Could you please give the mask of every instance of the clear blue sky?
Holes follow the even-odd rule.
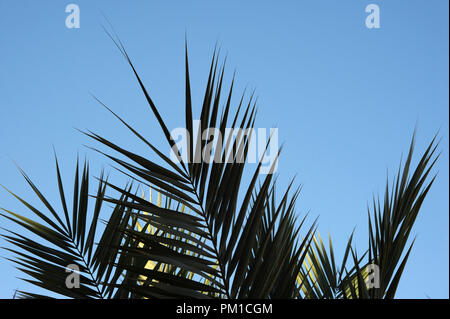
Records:
[[[261,1],[123,1],[77,0],[81,13],[81,29],[67,29],[65,7],[70,1],[49,1],[0,0],[0,183],[37,203],[12,162],[17,162],[55,203],[57,198],[52,151],[52,144],[57,149],[66,182],[70,184],[77,151],[90,159],[96,172],[109,162],[81,145],[96,145],[72,128],[92,129],[135,150],[143,149],[88,93],[93,93],[159,144],[162,136],[126,63],[101,27],[103,11],[115,26],[170,127],[182,126],[184,122],[184,38],[186,29],[189,41],[194,101],[199,101],[203,92],[209,62],[216,40],[228,56],[228,81],[236,67],[238,93],[247,85],[255,89],[259,98],[259,127],[279,126],[279,139],[285,146],[280,162],[280,183],[283,187],[297,173],[296,181],[304,186],[296,207],[301,215],[309,211],[312,217],[319,216],[319,230],[323,235],[332,234],[337,250],[343,250],[346,239],[355,226],[357,247],[360,251],[367,248],[367,203],[373,195],[383,192],[387,175],[392,176],[407,148],[417,122],[417,156],[440,128],[442,155],[437,165],[438,178],[424,204],[413,231],[417,239],[399,288],[397,298],[449,298],[449,184],[448,1]],[[15,288],[25,289],[30,287],[16,278],[19,274],[7,260],[0,261],[0,298],[10,298]],[[381,29],[365,28],[365,7],[371,3],[379,4],[381,12]],[[26,211],[2,189],[0,193],[0,206],[20,212]],[[2,219],[2,227],[14,227]],[[11,256],[2,250],[1,256]]]

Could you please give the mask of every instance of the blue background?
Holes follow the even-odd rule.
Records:
[[[67,189],[72,184],[76,153],[90,158],[94,175],[109,162],[82,145],[99,146],[72,128],[92,129],[133,150],[149,154],[115,119],[90,96],[91,91],[169,154],[160,131],[127,64],[101,27],[104,13],[114,25],[170,128],[184,126],[184,37],[187,30],[190,51],[193,97],[198,111],[215,42],[228,57],[227,81],[237,69],[237,94],[247,86],[255,89],[259,99],[258,127],[279,127],[279,140],[285,144],[279,166],[280,186],[284,187],[296,173],[296,182],[304,186],[297,204],[299,216],[310,213],[310,220],[319,215],[319,230],[324,237],[331,233],[336,249],[341,255],[349,235],[356,225],[355,242],[360,252],[368,248],[367,205],[373,194],[383,194],[387,176],[393,177],[401,158],[407,151],[414,128],[417,124],[417,156],[439,129],[441,156],[434,172],[438,172],[438,177],[422,208],[413,231],[417,239],[399,287],[397,298],[449,298],[449,203],[448,40],[448,2],[443,0],[399,1],[109,1],[74,1],[81,9],[81,29],[68,29],[65,25],[67,1],[0,1],[0,183],[34,203],[38,203],[12,162],[17,162],[55,203],[58,199],[52,151],[53,144],[58,152]],[[15,288],[28,289],[28,285],[16,278],[22,276],[8,260],[0,261],[0,298],[11,298]],[[367,29],[365,7],[371,3],[379,4],[381,12],[381,29]],[[0,190],[0,207],[27,214],[26,210],[5,191]],[[16,227],[2,219],[1,227]],[[7,251],[1,251],[2,257],[11,257]]]

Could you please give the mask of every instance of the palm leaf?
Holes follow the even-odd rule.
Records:
[[[388,180],[385,192],[383,205],[374,199],[373,213],[369,212],[369,248],[360,258],[351,246],[353,233],[350,237],[344,255],[341,268],[337,268],[331,238],[329,240],[329,253],[327,250],[319,233],[314,236],[314,244],[310,246],[303,265],[298,276],[298,282],[301,286],[303,296],[307,298],[325,298],[329,299],[340,298],[393,298],[414,242],[407,246],[409,236],[421,206],[436,176],[426,183],[431,170],[439,156],[435,156],[437,145],[434,138],[430,143],[412,174],[409,174],[414,148],[415,138],[414,134],[406,161],[402,169],[401,166],[390,190]],[[379,288],[373,287],[369,289],[366,282],[369,278],[369,264],[379,268]],[[367,257],[367,262],[363,260]]]
[[[256,296],[264,298],[276,293],[277,281],[280,277],[280,268],[273,267],[289,262],[295,257],[300,257],[301,253],[292,254],[295,241],[292,213],[293,201],[286,205],[289,201],[286,194],[278,210],[269,224],[263,225],[264,215],[266,217],[269,194],[273,186],[272,173],[262,179],[260,188],[256,188],[261,161],[253,173],[250,183],[243,189],[242,177],[254,126],[256,113],[255,102],[251,96],[246,104],[242,97],[230,125],[233,82],[228,92],[224,108],[219,119],[219,106],[223,90],[224,66],[218,67],[218,58],[215,51],[212,59],[200,115],[199,134],[209,127],[218,127],[223,136],[227,127],[241,130],[236,136],[228,136],[223,145],[217,149],[213,161],[207,161],[201,156],[197,156],[207,143],[203,140],[193,141],[185,148],[189,150],[187,158],[192,160],[185,163],[178,148],[171,139],[167,126],[136,70],[122,43],[111,36],[131,67],[140,87],[170,146],[181,161],[176,164],[154,147],[152,143],[103,103],[105,107],[153,151],[161,163],[128,150],[89,130],[85,134],[123,156],[126,160],[101,152],[120,166],[119,170],[139,183],[151,187],[157,187],[167,200],[190,209],[190,213],[160,207],[115,186],[110,185],[133,202],[108,198],[111,203],[150,214],[131,213],[132,217],[162,232],[155,234],[135,230],[128,226],[121,230],[130,240],[128,246],[121,245],[122,254],[134,263],[119,265],[134,273],[135,283],[128,282],[125,288],[144,297],[210,297],[215,296],[231,298]],[[186,127],[192,138],[194,130],[187,49],[186,45]],[[261,286],[259,281],[263,274],[270,275],[270,284]],[[144,267],[150,261],[169,268],[150,269]],[[183,280],[177,280],[161,269],[170,269],[174,274],[183,275]],[[304,250],[312,232],[312,228],[300,245]],[[204,286],[199,286],[199,281],[215,288],[212,292]],[[265,228],[270,227],[270,232],[261,237]],[[291,282],[295,285],[296,276],[292,274]],[[265,242],[257,251],[257,242]],[[242,200],[238,201],[239,193],[245,194]],[[274,257],[277,262],[269,261],[268,257]],[[147,278],[143,284],[138,278]],[[230,148],[238,151],[229,153]]]
[[[9,191],[15,197],[39,219],[38,221],[6,209],[1,215],[33,234],[36,240],[17,232],[8,231],[1,236],[13,246],[3,248],[15,254],[15,258],[9,259],[16,264],[18,269],[30,277],[22,279],[30,283],[62,296],[73,298],[105,298],[113,293],[114,285],[121,277],[121,270],[113,265],[118,255],[118,249],[113,249],[114,245],[118,246],[122,239],[115,234],[116,228],[123,223],[128,224],[129,212],[124,206],[116,205],[98,243],[96,241],[98,225],[107,183],[101,174],[92,212],[88,214],[89,190],[89,165],[85,161],[80,179],[79,164],[77,160],[74,184],[73,211],[70,215],[58,162],[55,155],[58,188],[61,201],[61,209],[54,208],[47,200],[22,169],[20,171],[34,192],[47,209],[48,213],[39,210],[14,193]],[[76,265],[79,270],[80,279],[80,287],[68,287],[66,281],[68,274],[65,270],[72,265]],[[45,296],[29,292],[19,291],[17,296],[27,298],[40,298]]]
[[[380,281],[380,287],[371,289],[370,298],[394,298],[400,279],[414,242],[408,245],[408,239],[422,204],[436,177],[434,176],[428,181],[429,175],[439,156],[435,155],[438,144],[435,136],[432,140],[411,175],[410,172],[415,143],[415,133],[411,142],[408,155],[402,169],[400,165],[397,175],[392,184],[390,189],[388,180],[382,205],[379,200],[373,200],[372,214],[369,208],[369,259],[379,267]]]

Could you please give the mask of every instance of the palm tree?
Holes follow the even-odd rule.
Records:
[[[171,139],[169,130],[120,40],[111,36],[130,66],[149,105],[161,128],[167,142],[179,159],[177,164],[159,150],[150,141],[100,101],[113,115],[153,152],[153,157],[144,157],[91,131],[83,132],[110,151],[99,151],[117,165],[116,170],[131,180],[124,188],[112,183],[101,172],[96,195],[92,195],[93,209],[89,209],[89,165],[85,162],[80,181],[78,161],[75,174],[73,204],[70,214],[56,157],[57,182],[61,200],[61,210],[53,207],[25,173],[20,171],[49,212],[42,212],[15,194],[10,192],[31,211],[39,221],[5,210],[3,216],[31,232],[36,240],[10,230],[1,236],[14,247],[7,249],[15,253],[14,264],[27,275],[26,281],[54,293],[71,298],[325,298],[334,299],[359,298],[393,298],[412,247],[407,241],[422,203],[434,181],[434,177],[428,182],[428,176],[438,157],[436,153],[437,143],[433,139],[414,170],[410,173],[414,144],[413,136],[407,160],[392,183],[387,182],[384,201],[374,199],[373,208],[369,209],[369,248],[360,257],[352,247],[353,233],[349,237],[342,260],[336,260],[331,239],[327,248],[317,231],[316,220],[306,227],[306,218],[297,221],[295,205],[300,189],[293,189],[292,181],[278,201],[273,171],[260,178],[261,159],[252,174],[249,183],[244,185],[243,179],[251,133],[228,137],[225,147],[217,147],[214,160],[208,161],[201,157],[195,161],[195,154],[204,149],[207,141],[192,139],[195,133],[187,48],[186,44],[185,110],[188,139],[186,144],[187,156],[183,158],[177,144]],[[248,132],[255,126],[256,108],[254,99],[243,94],[235,112],[231,106],[234,78],[228,91],[224,93],[223,83],[225,63],[219,66],[216,50],[213,55],[200,114],[198,132],[216,126],[223,135],[227,127]],[[79,288],[67,284],[67,265],[76,265],[80,280]],[[27,298],[42,298],[47,296],[18,290],[17,296]],[[377,267],[377,283],[374,288],[365,284],[374,272],[373,264]],[[102,225],[100,217],[106,203],[112,204],[109,215]],[[157,195],[156,201],[142,193],[143,189]],[[228,145],[238,152],[227,153]],[[224,94],[225,102],[223,109],[219,109]]]

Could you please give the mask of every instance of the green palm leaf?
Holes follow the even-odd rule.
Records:
[[[128,280],[126,290],[147,297],[215,297],[239,298],[256,296],[263,299],[277,293],[277,287],[286,294],[286,286],[277,284],[278,280],[284,279],[279,269],[285,263],[295,265],[299,261],[291,259],[301,257],[312,233],[311,228],[300,245],[300,251],[293,251],[298,230],[293,225],[293,202],[285,195],[276,212],[268,219],[269,195],[273,186],[272,174],[266,175],[261,182],[261,187],[256,189],[261,161],[255,170],[249,184],[243,189],[242,178],[252,133],[228,137],[223,143],[241,152],[226,152],[229,148],[225,146],[216,151],[214,160],[207,162],[201,157],[194,160],[199,151],[204,149],[206,140],[189,140],[187,162],[174,163],[153,146],[150,142],[110,109],[101,103],[154,152],[161,164],[130,151],[90,131],[85,134],[128,159],[124,160],[110,154],[102,153],[119,165],[119,170],[139,183],[151,187],[157,187],[166,198],[189,209],[190,213],[158,207],[124,190],[111,186],[132,201],[105,199],[113,203],[134,210],[149,212],[149,214],[131,213],[133,217],[170,235],[170,244],[164,236],[136,231],[129,227],[122,230],[132,244],[120,247],[122,254],[129,257],[125,260],[140,261],[142,265],[152,260],[156,263],[169,265],[174,272],[186,276],[181,280],[168,276],[167,273],[126,264],[119,265],[134,273],[134,278],[146,277],[147,281],[143,284],[138,280],[132,283]],[[219,119],[219,107],[223,90],[224,64],[219,68],[216,52],[212,59],[201,111],[199,133],[210,127],[218,127],[223,137],[227,127],[249,132],[254,128],[256,110],[252,96],[246,104],[243,95],[230,124],[233,82],[228,92],[224,108]],[[180,156],[179,150],[170,137],[169,131],[123,46],[120,40],[114,40],[131,67],[150,107],[161,127],[170,147]],[[187,47],[186,50],[186,127],[192,137],[194,132]],[[261,285],[261,276],[270,276],[269,284]],[[296,275],[291,273],[291,285],[296,285]],[[212,286],[214,290],[198,284],[206,282]],[[237,196],[242,192],[244,196],[240,202]],[[267,224],[263,223],[265,215]],[[190,247],[194,243],[196,248]]]
[[[404,166],[400,167],[389,191],[389,182],[387,182],[383,204],[374,199],[373,204],[372,215],[369,208],[369,259],[378,265],[380,273],[380,287],[371,289],[370,298],[394,298],[400,279],[414,242],[410,244],[406,252],[409,236],[423,202],[437,176],[433,176],[429,182],[427,178],[440,155],[435,155],[438,145],[435,141],[436,137],[432,140],[411,175],[410,172],[415,143],[415,134],[414,134]]]
[[[318,240],[314,239],[314,245],[310,246],[307,256],[308,263],[302,268],[299,275],[304,295],[309,298],[370,298],[374,299],[385,298],[394,298],[399,282],[412,248],[414,240],[408,246],[408,239],[422,204],[434,181],[436,176],[427,181],[429,175],[439,156],[435,155],[438,144],[433,139],[422,156],[412,174],[410,174],[415,142],[415,134],[414,134],[406,161],[403,167],[399,168],[397,175],[390,188],[388,180],[386,187],[383,204],[378,200],[373,200],[373,211],[369,211],[369,247],[360,258],[351,245],[353,234],[350,238],[345,252],[341,268],[337,270],[332,244],[330,238],[328,253],[319,234]],[[376,267],[379,276],[377,285],[370,287],[367,283],[371,276],[373,267]]]
[[[12,192],[7,190],[30,210],[40,221],[34,220],[4,208],[4,217],[33,234],[36,239],[24,235],[20,233],[9,231],[1,236],[14,247],[3,247],[16,255],[12,260],[22,272],[28,276],[25,281],[60,295],[73,298],[106,298],[112,295],[115,290],[114,285],[121,277],[122,270],[114,266],[119,250],[113,248],[121,243],[122,237],[116,235],[115,230],[122,224],[128,224],[130,214],[124,206],[116,205],[102,234],[99,239],[97,229],[106,189],[106,182],[101,174],[98,186],[95,202],[90,214],[88,209],[89,195],[89,165],[85,161],[80,179],[79,165],[77,161],[74,183],[73,211],[70,215],[64,190],[58,162],[55,155],[57,180],[61,202],[61,209],[54,208],[24,172],[20,171],[34,192],[46,208],[47,213],[36,208]],[[72,287],[67,285],[68,269],[79,270],[80,280],[80,287]],[[45,296],[27,292],[19,291],[17,296],[27,298],[40,298]],[[77,268],[70,268],[73,264]]]
[[[273,171],[277,163],[272,163],[270,174],[259,176],[263,158],[251,173],[249,183],[243,183],[257,111],[255,98],[242,94],[234,111],[233,104],[234,76],[227,93],[224,86],[225,63],[219,66],[218,54],[215,49],[210,65],[203,101],[200,106],[199,128],[195,128],[194,121],[187,44],[185,50],[185,122],[189,137],[184,148],[188,156],[183,157],[178,146],[171,138],[168,127],[140,77],[122,43],[108,33],[129,64],[169,146],[178,158],[178,163],[173,161],[117,114],[97,99],[110,112],[153,152],[153,156],[145,157],[91,131],[83,132],[111,152],[96,150],[115,163],[117,171],[132,180],[128,187],[120,188],[100,175],[96,196],[89,196],[89,165],[85,162],[81,171],[77,160],[71,205],[67,202],[58,162],[55,156],[60,208],[54,208],[23,170],[18,169],[46,209],[41,211],[8,189],[32,214],[33,218],[5,209],[1,215],[30,233],[31,237],[18,232],[9,231],[1,236],[13,247],[4,247],[15,256],[11,259],[26,276],[25,281],[62,296],[76,298],[305,298],[329,299],[393,298],[414,243],[408,243],[411,231],[422,204],[436,177],[427,180],[436,161],[437,142],[433,139],[414,170],[410,175],[415,140],[413,136],[406,161],[391,185],[387,182],[384,200],[373,200],[373,208],[369,209],[369,248],[361,254],[352,248],[353,232],[349,238],[342,259],[338,263],[330,235],[327,248],[316,228],[315,220],[302,236],[306,218],[297,221],[295,205],[300,189],[291,192],[293,181],[279,199],[276,195],[276,182]],[[192,138],[215,126],[225,138],[223,145],[216,145],[213,161],[206,160],[201,154],[210,140]],[[78,288],[68,287],[67,267],[77,265],[81,282]],[[157,201],[137,195],[142,188],[157,189]],[[367,284],[374,264],[379,272],[377,286],[370,288]],[[22,298],[44,298],[48,296],[31,292],[17,291],[15,296]],[[102,227],[100,217],[106,203],[112,204],[112,211]],[[237,130],[237,135],[226,136],[226,128]],[[106,195],[106,189],[114,191],[118,196]]]

